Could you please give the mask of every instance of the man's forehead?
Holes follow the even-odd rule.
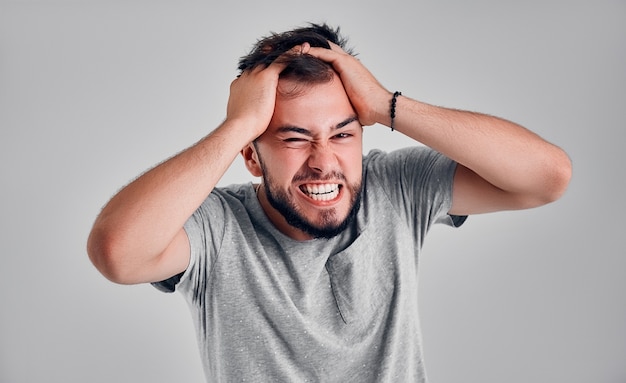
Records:
[[[343,89],[343,85],[337,73],[333,70],[333,75],[330,79],[323,81],[321,80],[316,82],[304,81],[294,78],[289,77],[285,78],[279,78],[277,88],[277,94],[280,98],[287,99],[297,98],[298,97],[303,96],[316,89],[323,88],[327,88],[330,90],[338,81],[341,86],[342,91]]]
[[[341,81],[337,76],[328,81],[322,83],[308,84],[290,79],[279,80],[279,86],[274,113],[269,129],[278,133],[288,132],[305,133],[303,129],[321,133],[343,128],[357,120],[356,112],[352,106]]]

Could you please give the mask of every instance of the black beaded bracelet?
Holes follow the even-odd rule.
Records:
[[[392,98],[391,103],[390,113],[391,121],[390,125],[391,131],[394,131],[395,110],[396,107],[397,97],[401,95],[402,93],[398,91],[395,91]]]

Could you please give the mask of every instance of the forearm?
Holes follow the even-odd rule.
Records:
[[[96,266],[106,275],[118,275],[122,273],[133,273],[134,269],[149,268],[167,248],[186,221],[200,205],[216,185],[246,142],[247,138],[229,131],[229,123],[225,123],[196,144],[145,173],[116,194],[104,208],[94,224],[88,243],[89,255]]]
[[[394,128],[414,139],[440,152],[468,168],[496,187],[508,193],[523,195],[540,200],[553,200],[563,191],[569,178],[568,172],[570,166],[568,157],[561,149],[549,143],[530,131],[516,124],[497,117],[471,112],[442,108],[422,103],[402,96],[397,99]],[[381,123],[390,124],[389,116],[381,118]]]

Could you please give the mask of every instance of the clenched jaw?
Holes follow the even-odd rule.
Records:
[[[300,190],[313,200],[318,201],[332,201],[338,197],[341,185],[334,183],[328,183],[324,184],[305,184],[300,186]]]

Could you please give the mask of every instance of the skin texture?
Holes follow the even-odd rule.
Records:
[[[361,62],[331,42],[331,49],[312,47],[305,43],[292,49],[290,54],[309,54],[331,64],[336,74],[332,82],[314,86],[295,97],[280,96],[293,85],[278,78],[285,66],[282,60],[244,72],[231,83],[226,118],[222,124],[193,146],[150,170],[121,190],[104,208],[94,224],[88,242],[88,253],[95,266],[110,280],[125,284],[160,281],[186,270],[191,249],[182,225],[208,196],[238,154],[242,154],[249,171],[256,176],[263,176],[263,187],[259,188],[259,200],[267,215],[281,232],[298,240],[310,239],[318,229],[325,231],[338,227],[349,214],[360,181],[361,165],[361,127],[376,124],[389,127],[390,123],[389,108],[392,93],[383,87]],[[534,207],[554,201],[564,193],[571,176],[571,164],[567,155],[559,148],[519,125],[493,116],[438,107],[402,96],[397,99],[395,126],[396,130],[444,154],[459,163],[454,181],[451,214],[462,215]],[[322,183],[341,184],[338,196],[329,201],[318,202],[305,194],[301,186]],[[302,225],[289,222],[277,207],[279,200],[298,214]]]

